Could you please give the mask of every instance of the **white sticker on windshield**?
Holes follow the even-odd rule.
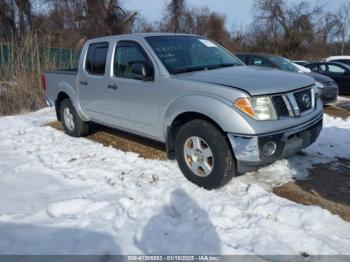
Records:
[[[209,47],[216,47],[218,46],[214,43],[208,40],[204,39],[200,39],[198,40],[206,46]]]

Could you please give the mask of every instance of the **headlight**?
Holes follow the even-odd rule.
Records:
[[[264,96],[262,97],[240,98],[235,102],[234,106],[251,117],[257,120],[276,120],[277,116],[272,102],[270,97]]]
[[[315,84],[318,89],[323,89],[324,87],[324,85],[322,83],[318,82],[315,83]]]
[[[322,97],[324,86],[324,85],[318,82],[316,82],[316,84],[312,87],[313,99],[313,106],[314,106],[317,100],[321,95]]]

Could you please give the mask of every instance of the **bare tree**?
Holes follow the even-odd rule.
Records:
[[[84,43],[86,39],[100,36],[127,33],[131,32],[134,21],[137,16],[137,12],[132,12],[123,8],[118,0],[45,0],[49,9],[45,11],[47,18],[48,19],[41,19],[44,15],[40,16],[36,15],[36,23],[40,22],[37,26],[38,32],[42,39],[47,37],[51,45],[63,47],[74,47],[79,48]]]
[[[226,45],[227,46],[229,44],[230,38],[229,34],[225,27],[226,21],[226,17],[223,15],[217,14],[219,13],[212,12],[209,17],[208,21],[207,30],[207,36],[212,39],[216,41],[222,45]]]
[[[17,37],[16,19],[15,14],[15,6],[13,2],[14,1],[0,0],[0,24],[1,22],[0,33],[3,38],[8,38],[6,37],[13,35],[11,36]]]
[[[308,46],[313,41],[314,35],[314,27],[315,19],[322,11],[322,7],[317,5],[313,8],[310,7],[310,4],[304,1],[296,4],[287,5],[285,0],[256,0],[254,5],[255,17],[253,27],[257,27],[260,34],[261,35],[265,29],[265,36],[272,40],[268,40],[273,48],[275,53],[282,53],[282,54],[295,56]]]
[[[318,25],[318,33],[320,40],[326,48],[329,38],[332,37],[335,33],[338,21],[338,19],[336,15],[330,12],[325,12],[320,18],[317,23]]]
[[[350,24],[350,3],[343,3],[340,8],[337,15],[338,19],[336,27],[337,27],[337,31],[336,35],[340,38],[341,48],[341,55],[344,55],[346,42],[349,36]]]
[[[19,30],[22,35],[26,33],[27,30],[32,30],[32,9],[31,2],[27,0],[15,0],[16,6],[17,6],[19,22]]]
[[[209,21],[210,11],[208,7],[202,7],[204,8],[195,9],[193,8],[191,12],[193,14],[195,21],[194,29],[194,33],[201,35],[206,35],[207,33],[207,28]]]
[[[14,37],[15,38],[23,37],[27,32],[33,29],[32,14],[32,8],[30,0],[0,0],[0,21],[1,23],[0,34],[2,34],[4,38]]]
[[[183,21],[185,20],[187,12],[187,8],[186,1],[184,0],[170,0],[166,6],[165,11],[163,18],[164,21],[166,21],[162,26],[164,26],[163,31],[179,33],[177,32],[183,32],[185,31],[185,27]]]
[[[145,18],[145,17],[138,15],[134,20],[132,24],[131,32],[134,33],[143,33],[152,32],[156,30],[156,26],[148,22]]]
[[[121,0],[0,0],[0,41],[7,41],[14,39],[24,39],[25,35],[32,32],[36,35],[40,45],[45,46],[57,47],[80,48],[87,38],[133,32],[148,32],[157,31],[191,33],[207,36],[220,43],[231,50],[244,49],[254,51],[275,53],[295,57],[301,57],[310,53],[326,55],[331,53],[338,48],[340,53],[344,54],[349,44],[350,18],[350,3],[343,4],[336,15],[330,12],[324,13],[323,8],[317,5],[312,7],[307,0],[295,2],[284,0],[255,0],[253,9],[254,13],[254,22],[244,29],[233,28],[227,29],[225,15],[213,12],[208,7],[191,7],[186,0],[167,0],[165,5],[163,19],[158,22],[151,23],[136,12],[123,8]],[[32,7],[39,6],[43,6],[37,9]]]

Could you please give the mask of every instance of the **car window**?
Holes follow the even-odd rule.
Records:
[[[122,41],[124,42],[119,42],[116,48],[114,60],[114,75],[118,77],[134,79],[136,78],[136,75],[132,73],[131,68],[133,64],[137,63],[141,63],[145,64],[148,68],[148,72],[151,72],[151,63],[147,56],[145,52],[139,44],[135,42],[129,41]]]
[[[247,55],[236,55],[240,60],[246,64],[249,64],[248,57]]]
[[[104,75],[105,73],[106,62],[108,50],[108,44],[107,42],[103,42],[101,43],[96,43],[90,44],[88,50],[87,54],[85,67],[86,71],[90,74],[97,75]]]
[[[299,70],[295,64],[294,64],[289,60],[283,57],[277,56],[270,56],[268,59],[275,65],[278,69],[291,72],[299,72]]]
[[[270,62],[266,59],[255,56],[251,56],[250,59],[250,64],[256,66],[265,67],[269,67],[273,68],[273,66],[271,62]]]
[[[323,72],[321,73],[327,72],[327,66],[323,64],[319,65],[319,72]]]
[[[333,65],[328,65],[328,71],[329,73],[338,74],[344,74],[346,70],[339,66]]]
[[[319,70],[318,66],[319,65],[316,64],[308,66],[309,69],[314,72],[318,72]]]

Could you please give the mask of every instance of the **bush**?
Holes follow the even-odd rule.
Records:
[[[74,66],[79,52],[75,50],[64,50],[64,53],[74,54],[70,56],[62,56],[62,52],[58,52],[57,49],[39,48],[35,35],[30,34],[23,38],[21,42],[13,41],[6,46],[4,45],[0,46],[0,115],[8,115],[28,111],[32,111],[37,110],[45,106],[44,95],[41,86],[40,75],[43,70],[53,69],[60,67],[70,68]]]

